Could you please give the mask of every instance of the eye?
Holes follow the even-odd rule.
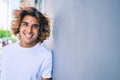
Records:
[[[28,23],[26,22],[22,22],[22,24],[20,25],[24,26],[28,26]]]
[[[32,28],[39,29],[40,26],[37,24],[33,24],[32,26],[34,27]]]

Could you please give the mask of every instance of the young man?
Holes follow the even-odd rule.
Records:
[[[8,45],[3,48],[3,52],[1,60],[1,80],[51,80],[52,62],[52,55],[50,51],[49,51],[43,46],[41,44],[48,36],[49,38],[50,32],[50,26],[49,19],[39,11],[35,8],[31,7],[26,7],[28,8],[22,8],[18,10],[15,10],[13,16],[14,14],[14,19],[12,22],[12,24],[11,29],[13,34],[19,38],[19,41],[15,43]]]

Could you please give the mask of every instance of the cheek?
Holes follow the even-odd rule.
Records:
[[[20,32],[24,30],[24,27],[20,26]]]
[[[39,30],[33,30],[33,32],[37,37],[39,33]]]
[[[35,31],[33,28],[33,32],[37,34],[39,33],[39,30],[35,29]]]

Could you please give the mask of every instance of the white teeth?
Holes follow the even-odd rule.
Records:
[[[26,37],[31,38],[32,36],[32,34],[25,34]]]

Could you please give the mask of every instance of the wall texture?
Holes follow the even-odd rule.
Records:
[[[54,38],[53,50],[54,54],[53,55],[54,62],[53,60],[53,79],[56,80],[120,80],[120,0],[47,0],[47,2],[46,6],[47,10],[46,11],[52,15],[53,21],[53,40]],[[53,7],[48,7],[51,6]]]

